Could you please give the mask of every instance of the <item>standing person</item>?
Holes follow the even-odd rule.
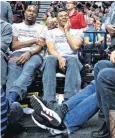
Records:
[[[13,15],[11,7],[9,2],[4,1],[0,1],[0,8],[1,6],[0,13],[0,18],[5,21],[11,24],[13,23]]]
[[[76,90],[79,91],[81,84],[81,80],[80,71],[82,67],[82,66],[78,58],[77,50],[79,49],[82,43],[83,39],[83,34],[80,30],[70,29],[70,26],[68,18],[69,18],[67,11],[63,10],[62,10],[57,13],[57,17],[59,25],[58,28],[52,29],[54,30],[49,30],[46,35],[46,41],[48,49],[49,54],[45,59],[43,66],[43,86],[44,94],[43,98],[48,102],[56,102],[56,69],[66,74],[65,80],[64,95],[65,100],[69,99],[72,96],[76,93]]]
[[[74,1],[67,1],[66,3],[66,7],[68,11],[69,15],[70,22],[71,24],[71,28],[74,29],[80,29],[84,28],[85,29],[87,25],[86,24],[85,20],[84,15],[82,12],[78,12],[76,9],[77,3]]]
[[[31,85],[33,78],[33,76],[36,70],[37,69],[41,66],[42,62],[42,48],[45,44],[44,35],[43,36],[44,31],[45,31],[43,26],[36,23],[36,19],[38,12],[36,6],[32,5],[28,5],[24,15],[25,15],[25,20],[21,23],[16,23],[12,25],[13,29],[13,37],[12,44],[11,49],[12,47],[13,52],[10,56],[8,63],[8,74],[6,86],[6,92],[9,103],[9,107],[10,113],[9,119],[13,122],[18,121],[19,117],[20,119],[23,114],[23,111],[19,102],[21,100],[26,96],[27,92],[27,88]]]

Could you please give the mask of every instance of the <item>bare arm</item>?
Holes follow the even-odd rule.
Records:
[[[18,58],[17,63],[18,64],[23,64],[27,61],[28,61],[31,56],[40,52],[43,46],[45,46],[45,40],[42,41],[42,42],[38,40],[38,42],[34,49],[32,51],[28,51],[23,54]]]
[[[72,36],[69,32],[69,30],[71,26],[69,20],[64,27],[65,31],[65,34],[68,42],[70,46],[73,50],[79,49],[82,44],[82,41],[78,38],[76,38],[72,37]]]
[[[12,49],[13,51],[16,50],[26,47],[28,47],[32,45],[32,44],[36,44],[36,39],[34,39],[22,42],[18,41],[18,37],[14,36],[13,35],[12,45]]]
[[[89,41],[89,37],[84,37],[84,44],[87,45],[93,44],[94,43]]]
[[[55,46],[53,42],[47,42],[47,45],[49,54],[50,54],[57,57],[58,60],[61,56],[55,49]]]

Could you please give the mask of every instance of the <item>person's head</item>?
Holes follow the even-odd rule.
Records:
[[[95,10],[95,15],[97,15],[98,16],[100,12],[100,10],[101,9],[97,8]]]
[[[87,25],[92,26],[90,25],[94,25],[94,23],[95,19],[92,17],[91,16],[87,22]]]
[[[52,18],[47,18],[46,25],[49,31],[50,30],[51,30],[55,28],[54,22],[53,22]]]
[[[42,20],[46,21],[48,17],[49,16],[45,13],[42,18]]]
[[[63,10],[58,11],[57,16],[58,21],[59,25],[59,26],[64,27],[67,22],[69,18],[68,12],[67,11],[62,9]]]
[[[98,30],[101,28],[102,24],[102,22],[100,18],[96,18],[98,19],[95,19],[95,29]]]
[[[58,21],[56,17],[52,18],[53,24],[54,22],[55,27],[58,27]]]
[[[103,17],[103,15],[104,15],[102,11],[100,11],[99,16],[99,17]]]
[[[20,1],[16,1],[16,4],[21,5],[23,3]]]
[[[67,10],[71,10],[76,8],[77,4],[77,2],[75,1],[68,1],[67,0],[66,5]]]
[[[34,5],[28,5],[26,9],[24,14],[25,16],[25,21],[26,23],[31,25],[35,23],[36,21],[37,13],[38,15],[38,10],[36,6]]]

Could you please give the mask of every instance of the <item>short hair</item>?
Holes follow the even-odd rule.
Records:
[[[38,6],[34,5],[27,5],[25,9],[25,11],[29,8],[27,7],[31,7],[31,6],[35,8],[38,15]]]
[[[72,5],[73,3],[76,7],[77,6],[77,2],[75,1],[66,1],[66,4],[68,2],[72,2]]]
[[[94,21],[95,24],[97,22],[95,21],[100,21],[102,24],[102,19],[100,18],[96,18]]]
[[[57,17],[60,12],[64,12],[63,11],[68,13],[67,10],[61,8],[57,11],[56,16]]]

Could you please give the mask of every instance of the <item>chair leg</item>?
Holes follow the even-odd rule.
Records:
[[[115,110],[110,110],[109,112],[109,116],[110,128],[110,132],[111,138],[115,138]]]

